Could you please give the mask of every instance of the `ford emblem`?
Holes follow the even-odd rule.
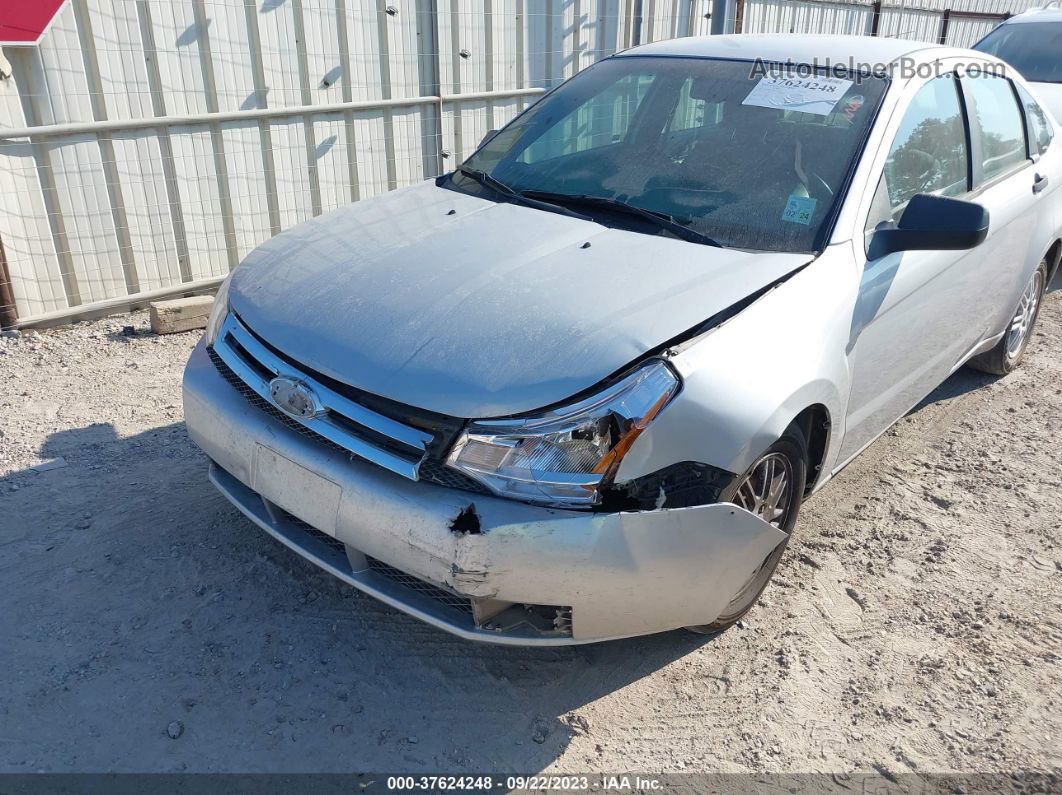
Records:
[[[272,380],[269,384],[270,394],[275,405],[286,414],[301,420],[309,420],[322,412],[323,408],[314,392],[305,384],[295,379],[283,375]]]

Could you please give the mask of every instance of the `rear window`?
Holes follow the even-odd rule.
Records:
[[[1013,66],[1027,80],[1034,82],[1062,83],[1062,22],[1046,22],[1042,23],[1015,23],[1001,25],[973,47],[979,51],[996,56]]]
[[[1024,107],[1028,125],[1029,139],[1029,156],[1045,153],[1053,138],[1053,131],[1042,108],[1032,97],[1027,90],[1020,86],[1016,86],[1022,103]]]
[[[1027,155],[1024,126],[1021,112],[1009,80],[991,75],[965,78],[972,100],[972,114],[981,130],[982,174],[983,181],[989,181],[1025,162]]]

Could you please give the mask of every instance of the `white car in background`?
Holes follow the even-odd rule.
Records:
[[[1001,24],[975,45],[974,49],[997,57],[1013,66],[1032,85],[1034,92],[1057,120],[1062,120],[1062,4],[1056,0],[1042,8],[1033,9],[1010,18]]]

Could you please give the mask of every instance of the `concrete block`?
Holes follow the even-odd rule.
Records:
[[[153,302],[149,304],[151,330],[157,334],[166,334],[205,328],[214,300],[212,294]]]

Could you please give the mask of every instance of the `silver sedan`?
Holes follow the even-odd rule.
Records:
[[[185,408],[189,432],[210,458],[212,481],[251,521],[337,577],[409,614],[467,638],[509,644],[572,644],[686,627],[714,633],[738,621],[764,590],[795,527],[801,503],[964,363],[1001,376],[1018,366],[1062,251],[1062,139],[1019,75],[985,54],[875,37],[724,36],[655,43],[607,58],[557,88],[484,142],[452,173],[335,211],[286,231],[255,250],[221,288],[207,333],[186,367]]]

